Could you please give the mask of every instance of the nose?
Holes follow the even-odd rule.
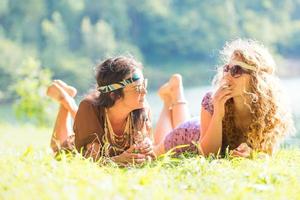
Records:
[[[231,86],[232,84],[232,78],[230,74],[226,74],[225,76],[224,74],[223,81],[222,79],[221,83],[224,84]]]
[[[231,75],[229,71],[227,72],[223,72],[223,77],[226,78],[231,77]]]
[[[146,95],[148,92],[146,88],[143,88],[141,92],[141,94]]]

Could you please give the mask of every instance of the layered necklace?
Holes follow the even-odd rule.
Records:
[[[107,109],[105,109],[105,116],[104,129],[105,133],[103,137],[103,142],[105,147],[104,152],[107,156],[111,150],[111,149],[116,153],[120,152],[119,153],[124,151],[132,145],[134,141],[134,136],[133,138],[134,131],[132,113],[129,114],[126,120],[125,128],[123,134],[119,135],[119,134],[114,133],[111,123],[108,116]]]

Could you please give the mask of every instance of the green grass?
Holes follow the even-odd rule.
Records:
[[[188,157],[177,159],[165,157],[153,163],[141,167],[119,168],[112,164],[105,166],[100,166],[86,159],[82,159],[79,155],[73,157],[63,156],[60,161],[54,159],[48,147],[51,133],[51,129],[43,128],[36,128],[30,125],[15,126],[1,124],[0,129],[0,199],[121,199],[273,199],[300,199],[300,150],[296,148],[280,150],[274,157],[265,159],[207,159],[197,156]]]

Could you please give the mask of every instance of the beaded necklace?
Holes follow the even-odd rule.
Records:
[[[133,139],[134,141],[133,135],[134,129],[133,124],[132,113],[130,113],[126,120],[126,123],[124,131],[122,135],[115,134],[111,125],[107,112],[106,108],[105,110],[105,115],[104,130],[105,132],[103,140],[104,146],[106,146],[105,154],[108,155],[110,150],[112,149],[115,153],[118,152],[123,152],[133,144]]]

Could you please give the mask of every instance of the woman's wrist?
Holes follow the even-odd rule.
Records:
[[[118,155],[116,156],[111,157],[111,160],[116,163],[119,163],[120,161],[120,156]]]
[[[212,120],[216,121],[219,122],[217,121],[222,122],[223,118],[224,117],[220,115],[216,112],[214,112],[212,116]]]

